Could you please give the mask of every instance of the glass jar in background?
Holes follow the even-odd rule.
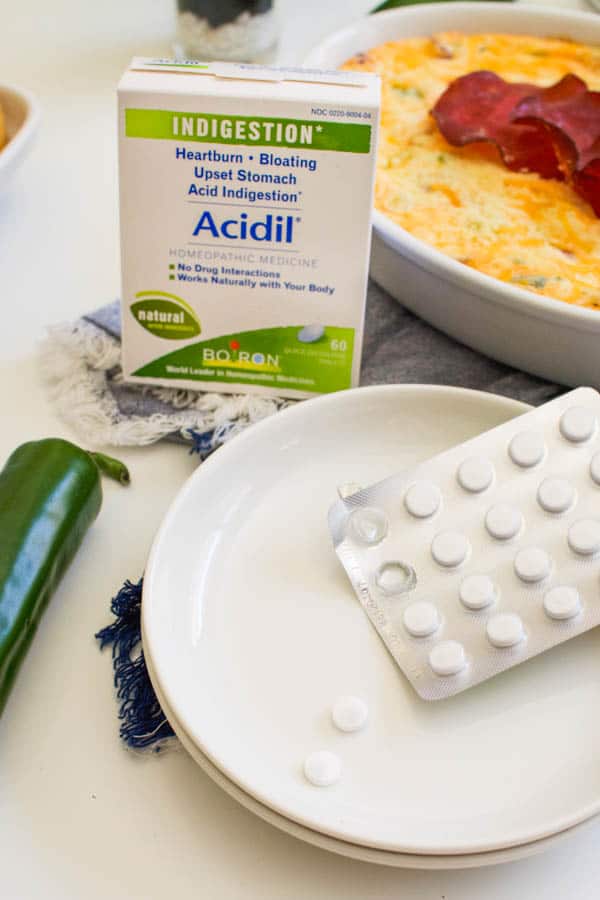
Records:
[[[274,0],[187,0],[177,0],[177,40],[175,51],[178,58],[266,63],[273,60],[278,38],[278,26]]]

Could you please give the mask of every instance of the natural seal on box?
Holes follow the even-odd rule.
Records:
[[[223,392],[247,392],[300,397],[352,387],[358,382],[368,266],[379,100],[379,79],[362,73],[269,68],[247,65],[135,59],[119,85],[119,148],[123,300],[123,368],[126,380]]]

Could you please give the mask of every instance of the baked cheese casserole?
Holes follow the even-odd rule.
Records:
[[[377,209],[413,235],[464,264],[511,284],[579,306],[600,309],[600,222],[589,205],[565,183],[526,172],[512,172],[505,167],[495,146],[485,142],[457,148],[446,142],[429,112],[452,81],[472,71],[491,70],[508,81],[550,86],[570,72],[584,80],[590,90],[600,90],[600,48],[564,40],[505,34],[471,34],[447,32],[432,36],[388,42],[352,58],[342,68],[379,73],[382,80],[382,108],[375,204]]]

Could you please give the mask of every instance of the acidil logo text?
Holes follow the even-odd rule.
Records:
[[[291,215],[275,215],[271,213],[253,220],[245,211],[236,218],[226,218],[220,221],[216,219],[211,211],[205,210],[201,215],[193,231],[194,237],[211,235],[215,239],[223,238],[233,241],[252,241],[282,244],[292,244],[294,237],[294,226],[297,219]]]

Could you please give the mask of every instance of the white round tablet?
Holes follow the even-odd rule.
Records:
[[[582,519],[572,524],[568,532],[568,541],[569,545],[574,552],[581,555],[588,556],[594,555],[600,551],[600,521],[593,519]]]
[[[513,437],[509,445],[508,452],[510,457],[515,464],[524,468],[529,468],[538,465],[544,457],[546,450],[544,439],[542,433],[531,431],[525,431],[517,434]]]
[[[466,577],[461,583],[459,589],[459,596],[462,603],[467,609],[474,610],[478,610],[483,609],[489,606],[496,600],[497,594],[497,590],[490,576],[473,574]]]
[[[429,655],[429,663],[432,670],[435,674],[441,677],[453,675],[457,674],[465,668],[466,664],[466,658],[463,645],[456,641],[452,640],[447,640],[439,643],[432,649]]]
[[[438,487],[432,482],[421,481],[413,484],[407,491],[404,498],[404,504],[409,513],[415,517],[420,518],[427,518],[435,514],[439,508],[441,501],[441,493]]]
[[[365,702],[357,696],[342,696],[335,701],[332,710],[332,720],[335,726],[340,730],[344,732],[349,733],[361,730],[365,726],[368,719],[368,708]]]
[[[593,411],[584,407],[571,407],[565,411],[561,417],[559,426],[561,434],[569,441],[575,443],[581,443],[590,439],[595,432],[597,425],[597,420]]]
[[[416,586],[417,580],[415,570],[409,564],[399,561],[389,561],[384,563],[376,570],[375,579],[376,584],[383,593],[390,595],[395,595],[408,592]]]
[[[337,782],[341,775],[341,762],[338,756],[328,751],[319,751],[309,754],[306,758],[304,764],[304,773],[307,780],[312,784],[316,786],[323,787],[329,786]]]
[[[508,504],[501,503],[493,506],[488,510],[485,519],[485,526],[489,534],[497,540],[509,540],[515,537],[521,530],[523,526],[523,516],[519,509]]]
[[[423,637],[431,635],[439,628],[440,622],[440,617],[437,609],[435,605],[428,601],[418,601],[411,604],[404,609],[403,619],[404,625],[407,631],[414,637]]]
[[[434,538],[431,545],[431,553],[435,561],[439,564],[445,567],[455,567],[461,565],[466,559],[470,551],[470,544],[467,538],[461,533],[452,531],[445,531],[437,534]]]
[[[548,553],[540,548],[530,547],[519,551],[515,556],[514,565],[515,571],[517,575],[521,580],[529,583],[533,583],[541,581],[547,577],[552,572],[552,560]]]
[[[514,646],[523,640],[525,634],[521,618],[516,613],[500,613],[490,618],[487,623],[486,628],[486,632],[488,639],[493,646],[504,648]]]
[[[579,594],[576,588],[569,586],[556,586],[546,593],[543,603],[544,609],[546,613],[550,618],[560,620],[572,618],[578,614],[581,610],[581,602]]]
[[[484,491],[491,485],[494,478],[494,468],[491,462],[485,457],[471,457],[462,462],[457,472],[457,479],[460,485],[467,491],[473,493],[479,493]]]
[[[387,534],[388,528],[388,522],[386,517],[382,510],[374,507],[365,507],[354,510],[349,517],[348,522],[348,532],[357,542],[367,545],[375,545],[381,542]]]
[[[298,332],[297,337],[298,340],[303,343],[312,343],[321,339],[324,335],[325,331],[325,327],[320,324],[314,323],[305,326]]]
[[[552,477],[543,480],[539,486],[537,494],[537,499],[540,506],[549,513],[563,513],[572,507],[575,502],[576,496],[576,492],[574,487],[567,479]]]
[[[590,465],[590,474],[592,478],[596,484],[600,485],[600,452],[595,453],[591,460]]]

